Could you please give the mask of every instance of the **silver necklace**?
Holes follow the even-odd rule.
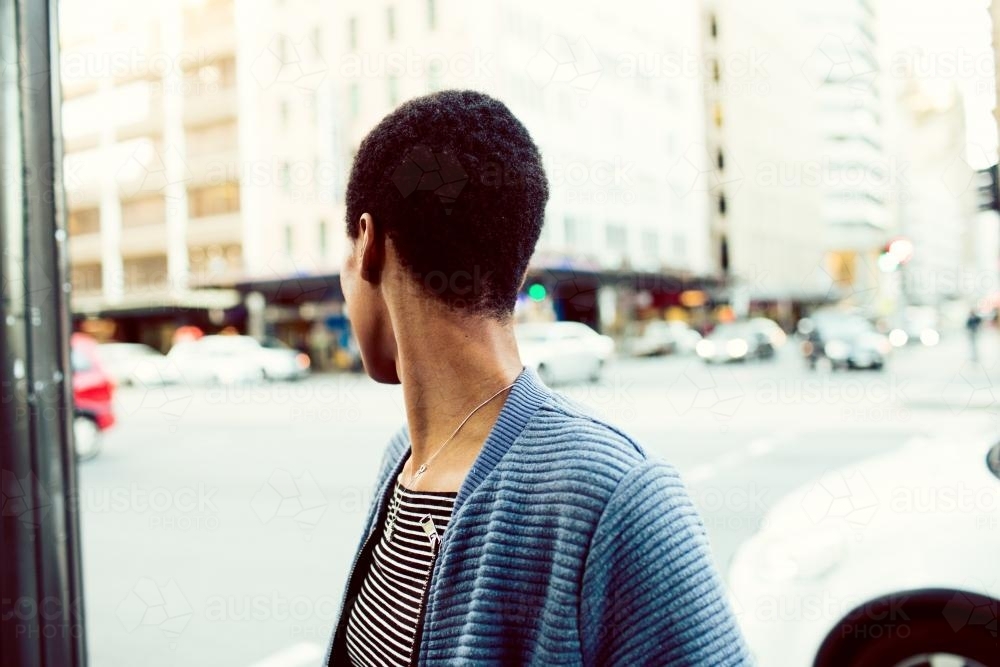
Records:
[[[516,381],[499,390],[475,407],[461,422],[451,434],[424,463],[420,465],[407,482],[407,487],[412,488],[413,483],[425,472],[431,462],[454,438],[460,430],[474,414],[502,393],[515,385]],[[386,537],[390,540],[396,522],[401,500],[401,486],[397,478],[390,506],[390,513],[387,524]]]

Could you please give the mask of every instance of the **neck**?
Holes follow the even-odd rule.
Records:
[[[397,372],[402,385],[413,460],[418,464],[426,462],[449,437],[470,412],[500,389],[513,382],[522,369],[511,324],[488,318],[456,318],[452,316],[437,316],[425,310],[422,316],[411,314],[405,318],[405,335],[398,340],[397,357]],[[483,440],[503,407],[507,392],[503,392],[478,410],[449,444],[448,448],[458,448],[461,440]]]

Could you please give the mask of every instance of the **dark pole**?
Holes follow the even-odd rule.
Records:
[[[0,0],[0,278],[0,379],[3,388],[0,409],[0,664],[18,667],[53,666],[82,667],[85,663],[85,654],[76,478],[71,436],[72,411],[68,340],[69,331],[65,215],[62,175],[56,0]]]

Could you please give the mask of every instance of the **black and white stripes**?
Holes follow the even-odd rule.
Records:
[[[456,492],[413,492],[402,486],[397,479],[393,495],[398,495],[399,511],[391,535],[387,535],[388,515],[382,527],[360,591],[350,613],[347,630],[347,647],[352,664],[356,666],[409,665],[411,653],[417,640],[416,635],[434,556],[433,537],[442,535],[449,521],[456,496]],[[429,535],[425,528],[428,514],[436,531]]]

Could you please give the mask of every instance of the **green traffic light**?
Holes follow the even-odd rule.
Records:
[[[544,285],[537,283],[529,285],[528,294],[531,299],[535,301],[542,301],[546,296],[547,291]]]

